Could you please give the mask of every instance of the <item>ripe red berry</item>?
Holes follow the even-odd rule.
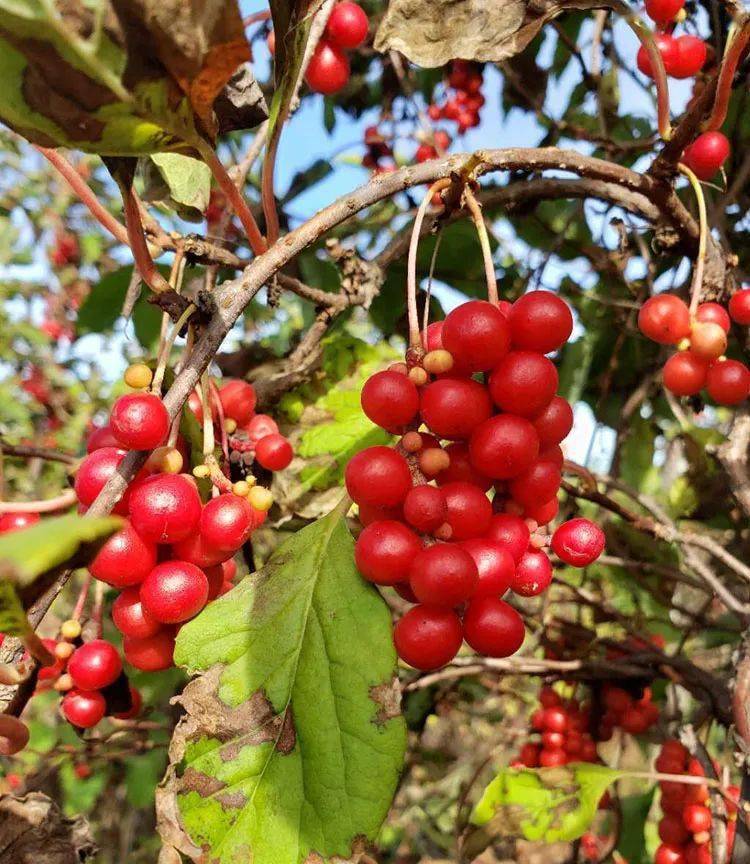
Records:
[[[232,493],[225,493],[213,498],[204,506],[200,518],[200,534],[206,546],[210,549],[216,549],[223,552],[234,552],[246,543],[254,528],[252,508],[246,499]]]
[[[685,856],[682,847],[663,843],[657,848],[654,859],[654,864],[686,864]]]
[[[519,754],[519,761],[526,767],[531,768],[535,768],[539,766],[539,762],[540,750],[539,746],[533,743],[526,743],[521,748]]]
[[[443,439],[467,439],[479,424],[488,419],[492,412],[492,404],[486,389],[478,382],[470,379],[452,378],[445,378],[433,382],[422,389],[420,407],[421,415],[424,422],[434,434]]]
[[[291,444],[285,437],[279,434],[271,434],[263,437],[256,443],[255,455],[258,462],[261,466],[271,471],[280,471],[286,468],[291,462],[294,454]]]
[[[446,521],[448,513],[445,496],[441,489],[428,485],[420,485],[411,489],[404,500],[403,509],[404,518],[416,530],[425,533],[431,533],[438,528]]]
[[[568,715],[564,708],[560,706],[554,706],[545,709],[542,718],[544,730],[561,733],[566,731],[568,727]]]
[[[374,583],[384,585],[394,585],[407,580],[411,564],[422,549],[422,543],[416,534],[400,522],[391,520],[374,522],[365,528],[360,535],[355,545],[355,560],[358,570],[365,579]]]
[[[359,5],[349,0],[343,0],[335,5],[326,24],[325,35],[330,41],[341,48],[354,49],[360,46],[367,38],[369,23],[367,15]]]
[[[713,302],[700,303],[696,311],[696,319],[701,322],[709,322],[717,324],[726,332],[730,331],[731,319],[729,313],[721,304]]]
[[[130,522],[126,522],[123,528],[107,539],[89,566],[89,570],[94,577],[117,588],[122,588],[140,583],[157,563],[157,552],[155,544],[145,540],[136,532]]]
[[[551,462],[536,461],[525,471],[510,481],[508,485],[508,490],[515,501],[525,507],[532,507],[540,502],[546,502],[555,497],[561,483],[561,472],[557,465]]]
[[[135,486],[130,497],[129,508],[131,522],[136,531],[144,538],[153,542],[165,544],[175,543],[183,540],[196,531],[201,517],[201,503],[196,486],[192,479],[184,475],[161,474],[147,478]]]
[[[526,293],[513,303],[509,316],[513,347],[547,354],[559,348],[569,339],[573,325],[573,318],[569,307],[560,297],[550,291],[539,290]]]
[[[472,596],[478,581],[478,573],[473,558],[463,549],[456,545],[441,543],[422,549],[413,559],[409,571],[409,584],[421,603],[440,606],[454,607],[460,605]]]
[[[452,354],[459,369],[472,372],[487,371],[493,368],[507,353],[510,347],[510,329],[506,320],[497,307],[486,301],[474,300],[462,304],[449,313],[445,320],[442,332],[442,346]]]
[[[104,447],[94,451],[83,460],[76,474],[74,487],[79,501],[84,507],[90,506],[109,480],[116,472],[119,465],[125,455],[125,451],[109,447]],[[111,511],[120,515],[128,515],[129,489]]]
[[[492,657],[507,657],[517,652],[523,643],[525,636],[525,628],[522,618],[513,607],[496,597],[485,596],[472,599],[466,611],[463,623],[465,640],[476,652]]]
[[[361,394],[361,403],[363,411],[372,422],[389,431],[396,433],[403,427],[411,423],[415,416],[419,407],[419,394],[415,385],[405,374],[386,370],[374,374],[366,381]]]
[[[524,417],[533,418],[548,406],[557,390],[558,382],[558,374],[554,365],[547,357],[535,351],[522,351],[514,350],[501,360],[492,373],[489,380],[489,389],[494,403],[504,411]]]
[[[705,387],[708,368],[708,363],[690,351],[679,351],[669,357],[663,368],[663,379],[665,387],[677,396],[690,396],[698,393]]]
[[[90,728],[96,725],[104,716],[106,709],[106,703],[102,694],[96,691],[84,692],[75,689],[67,692],[62,700],[62,711],[66,719],[73,725],[79,728]]]
[[[549,586],[553,575],[551,563],[545,552],[536,550],[529,550],[523,554],[517,563],[514,575],[509,586],[515,594],[526,597],[536,596],[544,592]]]
[[[436,669],[445,665],[453,659],[461,646],[463,637],[460,619],[452,610],[441,606],[417,605],[406,612],[394,627],[394,642],[399,657],[408,664],[418,669],[425,671]]]
[[[169,668],[173,665],[174,639],[173,633],[167,629],[162,629],[153,636],[141,639],[134,639],[126,638],[123,642],[123,653],[127,661],[138,670],[145,671],[158,671]]]
[[[691,834],[695,834],[706,831],[710,831],[712,820],[711,812],[708,807],[700,804],[688,804],[683,811],[683,822],[685,827]]]
[[[574,417],[572,408],[568,401],[561,396],[555,395],[543,410],[533,417],[532,421],[535,428],[542,448],[557,444],[567,437],[573,427]]]
[[[750,392],[750,371],[742,362],[728,359],[713,363],[708,370],[706,380],[706,389],[711,398],[720,405],[735,405],[745,400]]]
[[[473,559],[478,572],[478,580],[473,597],[492,596],[500,597],[505,593],[512,581],[515,571],[515,563],[510,552],[498,542],[482,537],[462,541],[460,545]]]
[[[508,479],[519,475],[529,468],[537,457],[539,449],[539,440],[535,429],[529,420],[514,415],[504,414],[489,418],[476,428],[469,441],[470,458],[474,467],[483,474],[494,479]]]
[[[277,434],[279,430],[277,423],[273,418],[265,414],[255,414],[248,423],[244,425],[243,429],[251,443],[256,444],[263,438],[269,435]]]
[[[469,483],[459,481],[443,485],[441,489],[445,499],[447,508],[447,521],[452,530],[451,540],[457,541],[469,539],[483,534],[489,526],[492,515],[492,504],[482,490]]]
[[[121,446],[117,439],[114,435],[109,424],[93,429],[87,440],[87,453],[91,453],[98,449],[106,447],[113,447],[118,448]]]
[[[585,518],[575,518],[565,522],[554,532],[551,543],[551,548],[559,558],[569,565],[577,567],[585,567],[592,563],[601,555],[605,545],[605,535],[599,526]]]
[[[676,846],[682,846],[690,840],[691,836],[679,817],[667,814],[665,814],[660,821],[658,831],[660,840],[666,844]]]
[[[658,50],[661,55],[665,70],[668,75],[672,74],[678,63],[678,48],[676,39],[672,35],[665,33],[656,33],[653,37]],[[645,76],[653,78],[653,71],[650,57],[644,46],[640,46],[637,55],[637,67]]]
[[[492,484],[492,480],[479,473],[471,464],[468,444],[462,440],[449,445],[445,451],[450,459],[448,467],[441,471],[437,478],[438,485],[459,481],[471,483],[484,491],[488,491]]]
[[[540,753],[539,758],[539,765],[544,768],[557,767],[567,764],[568,759],[566,752],[561,748],[543,748]]]
[[[660,24],[666,24],[672,21],[684,6],[685,0],[646,0],[645,5],[646,12],[653,21]]]
[[[141,604],[139,588],[134,587],[126,589],[117,597],[112,606],[112,618],[116,627],[126,638],[141,639],[155,635],[161,629],[161,625]]]
[[[235,550],[223,551],[209,545],[197,530],[188,537],[172,546],[172,556],[177,559],[191,563],[203,569],[221,564],[233,555]]]
[[[418,147],[415,154],[415,161],[418,163],[422,163],[437,157],[438,154],[436,148],[432,145],[426,143],[422,143]]]
[[[672,77],[682,79],[694,76],[701,70],[705,63],[707,56],[707,47],[705,42],[698,37],[690,34],[685,34],[675,38],[676,56],[670,65],[668,72]]]
[[[502,513],[493,515],[486,533],[486,537],[500,544],[510,553],[516,563],[526,551],[529,545],[530,531],[523,519],[515,515]]]
[[[33,512],[16,512],[14,513],[6,513],[0,515],[0,534],[10,533],[31,527],[40,521],[40,514]]]
[[[732,319],[737,323],[743,325],[750,325],[750,288],[745,288],[738,291],[730,298],[729,305],[729,313]]]
[[[230,379],[219,388],[219,398],[225,417],[233,419],[240,427],[249,423],[254,414],[257,398],[254,387],[248,382],[238,379]]]
[[[651,297],[643,305],[639,311],[638,320],[638,326],[642,333],[652,340],[661,344],[672,345],[689,336],[691,331],[691,324],[689,311],[687,306],[682,299],[674,295],[665,293]]]
[[[325,39],[321,39],[317,46],[306,70],[305,78],[311,90],[327,95],[330,95],[342,89],[349,80],[350,71],[348,58],[342,50]]]
[[[199,568],[187,562],[171,560],[157,565],[149,574],[141,585],[140,596],[145,610],[162,623],[178,623],[194,617],[206,604],[208,597],[208,582],[204,572]]]
[[[350,460],[345,470],[345,482],[350,497],[358,504],[365,504],[377,507],[394,507],[401,504],[412,485],[410,471],[405,459],[393,449],[385,446],[373,446],[361,451]]]
[[[122,670],[122,664],[117,650],[111,643],[101,639],[97,639],[85,643],[74,651],[69,660],[67,670],[71,676],[76,687],[80,690],[99,690],[113,683],[119,676]]]
[[[165,441],[169,433],[170,419],[164,403],[156,394],[137,392],[123,395],[114,403],[110,416],[110,429],[123,448],[139,450],[153,449]]]
[[[719,170],[729,156],[730,150],[728,139],[719,131],[710,131],[701,134],[685,149],[682,158],[683,163],[694,172],[699,179],[706,181],[711,179]]]

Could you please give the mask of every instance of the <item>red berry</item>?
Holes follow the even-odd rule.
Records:
[[[661,344],[672,345],[689,336],[691,331],[690,313],[684,301],[674,295],[665,293],[651,297],[643,305],[639,311],[638,320],[638,326],[642,333],[654,341]]]
[[[410,566],[422,549],[422,543],[416,534],[400,522],[390,520],[374,522],[367,526],[360,535],[355,545],[355,560],[358,570],[365,579],[374,583],[384,585],[394,585],[407,580]]]
[[[720,131],[710,131],[701,134],[685,149],[682,158],[683,163],[694,172],[699,179],[706,181],[711,179],[723,165],[730,153],[730,148],[728,140]]]
[[[143,700],[139,691],[131,685],[129,687],[131,702],[131,707],[127,711],[119,712],[112,715],[118,719],[132,719],[138,716],[142,710]]]
[[[538,745],[531,743],[526,743],[521,748],[519,754],[519,761],[521,761],[523,765],[529,768],[535,768],[539,766],[539,761],[540,749]]]
[[[672,74],[678,63],[678,51],[677,40],[669,34],[665,33],[654,33],[653,37],[658,50],[661,55],[665,70],[668,75]],[[653,72],[650,58],[644,46],[642,44],[637,53],[637,67],[644,75],[653,78]]]
[[[157,552],[155,544],[144,540],[135,530],[130,522],[126,522],[123,528],[107,539],[89,566],[89,570],[94,577],[117,588],[122,588],[140,583],[157,563]]]
[[[261,466],[271,471],[279,471],[285,469],[291,463],[293,456],[293,449],[289,441],[283,436],[279,434],[270,434],[260,439],[256,444],[255,455],[258,462]]]
[[[442,335],[443,347],[451,353],[460,369],[472,372],[487,371],[493,368],[507,353],[510,347],[510,330],[505,318],[497,307],[486,301],[474,300],[462,304],[449,313],[445,320]]]
[[[524,516],[534,520],[540,525],[545,525],[554,520],[558,513],[559,509],[559,503],[556,497],[546,502],[524,507]]]
[[[126,638],[141,639],[155,635],[161,628],[161,624],[144,608],[141,602],[139,589],[135,587],[126,589],[117,597],[112,606],[112,618],[116,627]]]
[[[525,629],[522,618],[513,607],[496,597],[485,596],[472,599],[466,611],[463,624],[464,637],[469,645],[477,652],[492,657],[507,657],[517,652],[523,643],[525,636]]]
[[[369,23],[367,15],[359,5],[348,0],[343,0],[334,6],[325,27],[325,35],[333,43],[341,48],[354,49],[360,46],[367,38]]]
[[[676,846],[682,846],[688,842],[691,838],[690,834],[684,826],[680,818],[676,816],[665,814],[660,821],[658,830],[660,840],[666,844]]]
[[[448,467],[439,473],[437,480],[438,486],[453,482],[469,482],[486,492],[492,485],[492,481],[478,472],[471,464],[468,445],[462,440],[449,445],[446,450],[450,460]]]
[[[415,416],[419,407],[419,394],[416,387],[406,374],[390,371],[381,371],[371,376],[364,385],[361,395],[361,403],[363,411],[372,422],[388,431],[397,432],[403,427],[411,423]]]
[[[700,844],[694,842],[686,847],[685,858],[685,864],[712,864],[713,858],[710,844],[707,842]],[[729,822],[727,826],[727,849],[732,848],[729,844],[730,830],[733,823]]]
[[[138,450],[153,449],[165,441],[169,433],[170,421],[169,415],[163,402],[156,394],[137,392],[123,395],[114,403],[110,416],[110,429],[123,448]]]
[[[423,549],[413,558],[409,571],[409,584],[420,602],[432,605],[452,607],[458,606],[470,598],[473,594],[478,582],[477,568],[472,557],[463,549],[456,545],[440,543]]]
[[[358,504],[366,504],[377,507],[394,507],[401,504],[412,485],[410,471],[405,459],[393,449],[385,446],[373,446],[361,451],[350,460],[345,469],[345,483],[350,497]]]
[[[620,724],[625,732],[634,735],[640,735],[647,731],[651,724],[647,713],[637,706],[632,706],[625,711],[620,720]]]
[[[208,580],[201,569],[187,562],[171,560],[157,565],[146,578],[140,587],[140,596],[145,610],[161,623],[178,623],[194,617],[206,604],[208,597]]]
[[[33,512],[17,512],[11,513],[0,514],[0,534],[10,533],[31,527],[40,521],[40,514]]]
[[[76,690],[69,690],[62,699],[62,711],[68,722],[79,728],[90,728],[96,725],[104,716],[106,709],[106,702],[101,693],[95,691],[87,692]]]
[[[541,447],[543,448],[558,444],[567,437],[573,426],[574,418],[572,407],[565,398],[555,395],[543,410],[534,416],[532,421],[537,433]]]
[[[494,596],[501,597],[508,588],[513,578],[515,570],[515,564],[511,553],[498,542],[482,537],[462,541],[460,545],[472,558],[477,568],[479,578],[473,596]]]
[[[403,512],[401,507],[383,508],[360,503],[358,507],[359,513],[359,521],[365,527],[377,521],[394,520],[399,521],[403,519]]]
[[[669,66],[668,73],[673,77],[682,79],[694,76],[701,70],[705,63],[707,56],[707,47],[705,42],[697,36],[686,34],[675,38],[676,56]]]
[[[349,62],[346,55],[341,49],[322,38],[316,48],[307,68],[305,78],[311,90],[327,95],[330,95],[342,89],[348,81],[350,73]]]
[[[235,550],[223,551],[209,545],[198,531],[172,546],[172,557],[195,565],[203,569],[221,564],[233,555]]]
[[[469,483],[463,482],[456,482],[443,485],[441,489],[445,499],[447,508],[447,521],[452,530],[451,539],[456,541],[465,540],[483,534],[489,526],[492,515],[492,504],[482,490]]]
[[[683,811],[683,822],[686,829],[692,834],[696,834],[701,832],[710,831],[712,820],[711,812],[708,807],[700,804],[688,804]]]
[[[219,398],[225,417],[233,419],[240,427],[249,423],[254,414],[257,398],[254,387],[248,382],[238,379],[230,379],[219,388]]]
[[[569,565],[577,567],[584,567],[594,562],[601,554],[605,545],[605,535],[599,526],[585,518],[575,518],[564,523],[554,532],[551,543],[551,548],[559,558]]]
[[[432,533],[446,521],[448,513],[445,496],[441,489],[428,485],[420,485],[411,489],[404,500],[403,509],[404,518],[416,530],[425,533]]]
[[[74,685],[80,690],[99,690],[113,683],[119,676],[122,670],[122,664],[117,650],[111,643],[101,639],[97,639],[85,643],[74,651],[69,660],[67,670],[73,680]]]
[[[568,716],[566,710],[559,706],[555,706],[545,709],[542,719],[544,730],[561,733],[566,731],[568,727]]]
[[[201,503],[196,486],[192,479],[184,475],[174,475],[160,474],[145,479],[134,488],[130,497],[129,508],[131,522],[136,531],[144,538],[156,543],[169,544],[183,540],[196,531],[201,517]]]
[[[717,324],[726,332],[730,331],[731,319],[729,313],[721,304],[713,302],[700,303],[696,311],[696,319],[701,322],[709,322]]]
[[[746,288],[738,291],[729,299],[729,313],[732,319],[737,323],[743,325],[750,325],[750,289]]]
[[[121,446],[117,439],[114,435],[109,424],[93,429],[87,440],[87,453],[91,453],[98,449],[106,447],[113,447],[118,448]]]
[[[742,362],[728,359],[713,363],[708,370],[706,380],[706,389],[710,397],[720,405],[735,405],[745,400],[750,392],[750,371]]]
[[[557,748],[568,749],[564,747],[566,741],[566,737],[562,732],[544,731],[541,738],[543,747],[552,749]]]
[[[211,499],[203,508],[200,519],[200,536],[208,549],[215,549],[222,552],[234,552],[246,543],[254,529],[252,508],[246,499],[232,493],[225,493]]]
[[[422,389],[420,409],[423,421],[436,436],[446,439],[467,439],[479,424],[488,419],[492,412],[492,404],[486,389],[479,383],[470,379],[452,378],[445,378],[433,382]]]
[[[494,369],[489,380],[489,389],[494,403],[504,411],[521,416],[532,418],[544,410],[550,403],[557,390],[558,382],[558,374],[554,365],[547,357],[535,351],[514,351],[505,356]]]
[[[686,864],[685,856],[682,847],[663,843],[657,848],[654,859],[654,864]]]
[[[530,533],[528,526],[519,516],[501,513],[493,515],[486,533],[486,537],[502,545],[511,555],[515,562],[519,561],[528,548]]]
[[[700,322],[696,321],[693,325],[690,340],[690,351],[701,359],[709,361],[717,359],[725,353],[727,346],[727,335],[725,331],[719,324],[712,322]]]
[[[269,435],[277,434],[279,430],[277,423],[273,418],[265,414],[256,414],[249,422],[242,427],[251,443],[257,444],[263,438]]]
[[[646,0],[645,5],[646,12],[653,21],[660,24],[666,24],[672,21],[684,6],[685,0]]]
[[[141,639],[134,639],[126,638],[123,642],[123,653],[127,661],[137,669],[144,671],[158,671],[169,668],[173,665],[174,635],[170,630],[163,629],[153,636]]]
[[[436,130],[433,136],[435,146],[441,151],[447,151],[451,144],[451,139],[447,132],[443,130]]]
[[[394,641],[399,657],[413,667],[425,671],[438,668],[445,665],[455,657],[462,643],[462,631],[460,619],[452,610],[438,606],[418,605],[407,611],[394,627]]]
[[[508,479],[520,475],[531,466],[537,457],[539,449],[539,440],[535,429],[529,420],[514,415],[504,414],[489,418],[476,428],[470,439],[469,446],[471,461],[474,467],[483,474],[494,479]]]
[[[663,368],[663,379],[665,387],[677,396],[690,396],[698,393],[705,387],[708,368],[708,363],[690,351],[680,351],[669,357]]]
[[[561,482],[561,473],[559,467],[552,462],[536,461],[524,472],[510,481],[508,485],[508,490],[515,501],[525,507],[532,507],[540,502],[546,502],[555,497]]]
[[[510,586],[514,593],[526,597],[536,596],[542,593],[548,588],[552,578],[552,567],[548,557],[543,551],[529,550],[522,555],[516,566],[515,573],[511,581]]]
[[[526,293],[513,303],[509,317],[513,347],[547,354],[559,348],[569,339],[573,325],[573,318],[569,307],[560,297],[550,291],[539,290]]]
[[[83,460],[76,474],[75,483],[75,489],[79,502],[85,507],[90,506],[109,480],[117,471],[119,465],[125,455],[125,451],[109,447],[104,447],[94,451]],[[127,515],[130,490],[129,489],[111,511],[120,515]]]
[[[558,767],[566,764],[568,760],[566,752],[561,748],[543,748],[540,753],[539,760],[539,765],[544,768],[553,767]]]
[[[438,154],[436,149],[433,145],[422,143],[417,149],[415,155],[415,161],[418,163],[422,163],[437,157]]]

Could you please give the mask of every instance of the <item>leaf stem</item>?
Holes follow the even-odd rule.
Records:
[[[715,99],[711,114],[705,123],[704,128],[711,131],[719,129],[726,118],[732,88],[732,84],[739,62],[750,39],[750,16],[744,16],[739,29],[732,34],[726,47],[717,82]]]
[[[499,300],[496,276],[489,237],[480,206],[468,184],[464,190],[464,197],[478,233],[484,264],[488,301],[497,307]]]
[[[683,163],[678,163],[677,168],[688,180],[695,194],[699,213],[699,244],[697,257],[694,266],[689,309],[691,316],[695,316],[700,300],[706,258],[708,227],[706,203],[701,184],[694,172]]]
[[[156,294],[169,289],[168,283],[155,266],[146,242],[138,202],[134,190],[131,186],[127,188],[121,187],[123,196],[125,221],[130,246],[134,257],[135,265],[143,279]]]
[[[657,122],[659,134],[664,141],[669,141],[672,134],[670,118],[669,95],[668,81],[663,59],[654,39],[652,31],[635,15],[629,14],[624,16],[628,24],[634,32],[648,54],[657,94]]]

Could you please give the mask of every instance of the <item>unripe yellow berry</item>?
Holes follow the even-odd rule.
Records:
[[[166,446],[162,446],[153,451],[146,464],[147,469],[156,472],[171,474],[180,474],[183,468],[183,456],[177,448]]]
[[[267,488],[256,486],[250,490],[248,497],[249,502],[255,510],[268,511],[271,507],[273,503],[273,495]]]
[[[423,440],[421,435],[415,431],[409,431],[402,436],[401,443],[406,452],[415,453],[421,449],[423,445]]]
[[[242,480],[234,483],[232,487],[232,492],[236,495],[242,497],[246,497],[248,494],[251,488],[246,481]]]
[[[80,636],[82,628],[80,622],[74,619],[67,619],[61,626],[60,633],[63,638],[67,640],[75,640]]]
[[[446,373],[453,367],[454,363],[453,356],[446,349],[437,349],[427,353],[423,360],[424,369],[429,373],[434,375]]]
[[[72,689],[74,685],[72,678],[69,674],[66,673],[61,675],[53,685],[54,689],[59,692],[65,692]]]
[[[424,368],[414,366],[409,372],[407,377],[417,386],[422,386],[428,382],[428,375]]]
[[[141,363],[137,363],[129,366],[125,372],[124,377],[125,383],[130,387],[136,389],[143,389],[147,387],[151,384],[153,378],[153,374],[151,370],[146,364]]]
[[[237,430],[238,426],[237,422],[232,418],[226,418],[224,424],[227,434],[233,434]]]
[[[199,479],[204,479],[210,477],[210,468],[206,465],[203,464],[195,466],[192,470],[193,476]]]
[[[55,657],[61,660],[66,660],[71,656],[75,649],[75,647],[71,642],[63,641],[57,643],[54,650]]]

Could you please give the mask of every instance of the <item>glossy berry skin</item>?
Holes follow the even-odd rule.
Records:
[[[492,657],[508,657],[517,652],[523,643],[525,636],[525,629],[522,618],[513,607],[496,597],[483,596],[471,601],[464,616],[463,627],[465,640],[477,653]]]
[[[240,427],[248,424],[254,415],[257,398],[254,388],[250,383],[239,379],[231,379],[219,388],[219,398],[225,417],[233,419]]]
[[[690,351],[680,351],[669,357],[663,368],[663,376],[664,386],[677,396],[690,396],[698,393],[705,387],[708,368],[708,363]]]
[[[87,456],[81,464],[76,475],[74,487],[79,501],[85,507],[90,506],[109,480],[116,472],[117,468],[125,455],[125,450],[108,447],[96,450]],[[115,506],[112,512],[119,515],[127,515],[129,498],[131,493],[129,488]]]
[[[662,843],[656,850],[654,858],[654,864],[686,864],[686,859],[682,847]]]
[[[639,311],[638,320],[638,326],[642,333],[652,340],[660,344],[673,345],[690,335],[691,329],[690,314],[687,306],[682,299],[674,295],[665,293],[651,297],[643,305]]]
[[[269,435],[277,434],[279,430],[277,423],[273,418],[265,414],[256,414],[243,428],[249,439],[252,443],[256,444],[263,438]]]
[[[558,349],[568,340],[572,332],[573,322],[572,314],[567,304],[553,292],[538,290],[525,294],[513,303],[509,316],[513,348],[535,351],[545,354]]]
[[[554,498],[560,486],[561,478],[560,469],[552,462],[536,461],[522,474],[510,481],[508,488],[513,500],[525,507],[532,507],[540,502],[545,502]]]
[[[362,531],[355,544],[355,563],[362,576],[368,581],[382,585],[395,585],[407,580],[411,564],[422,548],[422,543],[417,535],[401,522],[390,520],[373,522]]]
[[[478,580],[473,597],[492,596],[501,597],[507,590],[513,579],[515,571],[515,563],[510,552],[500,544],[495,541],[482,537],[462,541],[460,545],[473,559],[478,572]]]
[[[232,493],[225,493],[211,499],[203,508],[200,518],[200,535],[208,549],[215,549],[222,552],[234,552],[246,543],[252,533],[253,525],[252,507],[246,499]]]
[[[97,639],[86,643],[76,649],[69,659],[67,670],[71,676],[76,687],[80,690],[99,690],[113,683],[119,676],[122,670],[122,664],[117,650],[111,643],[101,639]]]
[[[527,470],[537,458],[539,447],[539,440],[535,429],[529,420],[513,415],[504,414],[491,417],[476,428],[469,441],[469,448],[471,461],[476,470],[489,477],[501,480],[517,476]]]
[[[437,483],[441,486],[447,483],[460,481],[472,483],[483,491],[489,490],[492,485],[492,480],[484,476],[473,467],[471,463],[468,445],[462,440],[449,445],[446,449],[450,461],[448,467],[439,473]]]
[[[10,533],[31,527],[40,521],[40,514],[32,512],[18,512],[10,513],[0,514],[0,534]]]
[[[510,584],[511,590],[518,595],[526,597],[537,596],[545,591],[550,585],[553,573],[551,564],[548,557],[543,551],[533,550],[527,550],[516,564],[515,572]]]
[[[326,95],[330,95],[342,89],[348,83],[350,71],[348,58],[342,50],[325,39],[321,39],[316,48],[305,73],[305,78],[309,87],[314,91]]]
[[[574,567],[584,567],[594,562],[601,554],[605,546],[605,535],[599,526],[585,518],[575,518],[564,523],[554,532],[551,543],[551,548],[562,561]]]
[[[464,550],[453,544],[440,543],[422,549],[412,560],[409,570],[409,583],[415,595],[421,603],[439,606],[457,607],[472,596],[478,581],[478,573],[473,558]]]
[[[441,489],[445,499],[447,508],[447,521],[452,530],[451,540],[458,541],[469,539],[483,534],[489,526],[492,515],[492,505],[486,495],[478,488],[470,483],[462,482],[456,482],[443,485]]]
[[[385,430],[396,432],[413,421],[419,407],[419,394],[415,385],[405,374],[386,370],[374,374],[366,381],[361,394],[361,403],[363,411],[371,421]]]
[[[510,329],[505,318],[497,307],[486,301],[474,300],[462,304],[450,312],[445,320],[442,332],[442,346],[451,353],[460,369],[472,372],[487,371],[493,368],[507,353],[510,347]]]
[[[208,580],[201,569],[187,562],[171,560],[157,565],[146,578],[140,587],[140,597],[144,608],[153,618],[162,623],[177,623],[188,620],[193,617],[205,606],[208,599]]]
[[[165,441],[169,433],[170,419],[163,401],[154,394],[138,392],[123,395],[114,403],[110,416],[110,427],[113,434],[123,448],[139,450],[154,449]]]
[[[688,842],[691,838],[691,834],[684,826],[681,819],[679,817],[666,814],[661,818],[659,826],[659,837],[662,842],[669,845],[681,846]]]
[[[530,531],[523,519],[516,515],[502,513],[493,515],[485,536],[498,543],[510,553],[516,563],[526,551],[529,545]]]
[[[139,588],[133,587],[126,589],[117,597],[112,606],[112,619],[118,630],[127,638],[142,639],[155,635],[161,628],[161,624],[146,611],[141,602]]]
[[[96,691],[86,692],[73,689],[67,692],[63,698],[61,704],[63,715],[73,725],[79,728],[85,729],[93,727],[103,719],[106,709],[106,702],[102,694]]]
[[[234,554],[234,550],[223,551],[209,545],[197,530],[188,537],[172,546],[172,554],[176,559],[189,562],[203,569],[221,564]]]
[[[729,331],[731,324],[731,320],[730,315],[727,311],[721,304],[713,302],[700,303],[696,311],[696,320],[705,323],[709,322],[717,324],[723,329],[725,333]]]
[[[706,378],[706,389],[710,397],[720,405],[735,405],[745,400],[750,392],[750,371],[742,362],[728,359],[714,363],[709,367]]]
[[[707,57],[707,47],[705,42],[699,38],[690,34],[685,34],[675,38],[676,50],[676,57],[670,65],[668,72],[674,78],[682,79],[694,76],[703,68]]]
[[[174,641],[174,635],[168,630],[161,630],[153,636],[141,639],[123,639],[123,653],[127,661],[136,668],[143,671],[158,671],[169,668],[173,665]]]
[[[349,0],[343,0],[334,6],[325,27],[325,37],[340,48],[349,49],[354,49],[360,46],[367,37],[369,26],[368,17],[362,8]]]
[[[458,652],[463,639],[461,623],[456,613],[447,608],[438,606],[417,605],[406,612],[394,627],[394,642],[399,657],[412,667],[424,671],[440,668],[450,662]]]
[[[495,404],[504,411],[521,416],[531,418],[541,412],[549,405],[557,390],[558,382],[558,374],[554,365],[547,357],[535,351],[521,351],[513,350],[494,369],[489,380],[489,390]]]
[[[666,24],[672,21],[684,6],[685,0],[646,0],[645,6],[646,12],[651,19],[659,24]]]
[[[109,424],[94,429],[90,434],[87,440],[87,453],[91,453],[98,449],[105,447],[113,447],[118,448],[121,446],[115,437]]]
[[[351,498],[358,504],[365,504],[376,507],[394,507],[401,504],[412,485],[410,472],[405,459],[393,449],[385,446],[373,446],[361,451],[350,460],[345,470],[345,481],[347,490]]]
[[[568,760],[566,752],[561,748],[543,748],[540,753],[539,758],[539,765],[544,768],[559,767],[566,764]]]
[[[126,522],[123,528],[107,539],[89,566],[89,570],[94,577],[116,588],[122,588],[140,583],[157,563],[157,551],[154,543],[144,540],[135,530],[130,522]]]
[[[130,518],[134,528],[142,537],[155,543],[170,544],[183,540],[196,531],[201,517],[202,506],[194,481],[184,475],[174,475],[160,474],[145,479],[132,490],[129,505]]]
[[[655,33],[654,40],[661,56],[667,74],[671,75],[678,62],[678,46],[675,38],[669,34],[665,33]],[[637,55],[637,66],[639,70],[648,77],[653,78],[653,71],[650,57],[644,46],[640,46]]]
[[[547,405],[531,419],[536,430],[541,448],[557,444],[564,440],[573,428],[574,416],[572,408],[568,401],[562,397],[555,395]]]
[[[486,389],[475,380],[457,378],[446,378],[432,382],[421,390],[420,410],[423,421],[436,436],[444,439],[455,440],[467,439],[478,425],[490,417],[492,410],[492,404]]]
[[[524,507],[524,516],[534,520],[540,525],[546,525],[553,520],[557,516],[559,509],[559,503],[556,497],[540,504],[536,504]]]
[[[728,139],[719,131],[710,131],[700,134],[685,150],[682,157],[683,163],[694,172],[699,179],[706,181],[710,180],[719,170],[729,156],[730,150]]]
[[[686,828],[691,834],[695,834],[710,830],[712,822],[711,812],[708,807],[700,804],[688,804],[683,811],[683,822]]]
[[[446,521],[448,513],[445,496],[441,489],[428,485],[421,485],[412,488],[408,493],[403,504],[403,512],[405,520],[416,530],[423,533],[431,533],[438,528]]]
[[[729,313],[732,319],[737,323],[743,325],[750,325],[750,289],[745,288],[738,291],[730,298],[729,305]]]
[[[697,322],[693,323],[690,344],[690,351],[699,358],[709,361],[714,360],[723,355],[727,347],[727,333],[719,324],[712,322]]]
[[[263,437],[256,443],[255,454],[256,459],[261,466],[271,471],[280,471],[286,468],[291,463],[294,453],[290,442],[283,436],[279,434],[272,434]]]

